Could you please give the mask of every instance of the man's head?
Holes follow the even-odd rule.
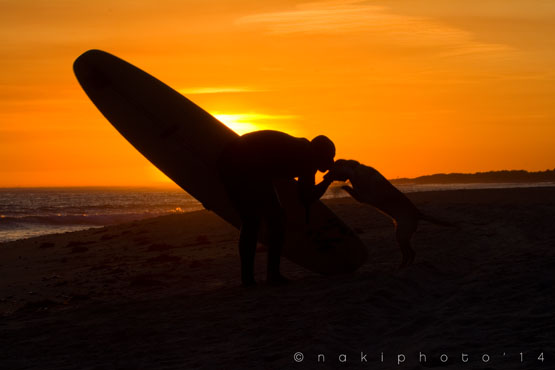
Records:
[[[330,169],[334,162],[335,152],[335,146],[331,140],[323,135],[321,135],[316,137],[310,142],[312,154],[316,165],[318,170],[322,172],[325,172]]]

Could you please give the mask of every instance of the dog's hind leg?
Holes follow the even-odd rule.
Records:
[[[415,258],[415,253],[411,245],[411,239],[413,235],[417,228],[417,222],[411,222],[409,223],[396,223],[396,239],[398,243],[402,253],[402,261],[400,267],[401,268],[407,267],[413,263]]]

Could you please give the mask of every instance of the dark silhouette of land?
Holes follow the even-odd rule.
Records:
[[[459,173],[439,174],[427,175],[414,178],[404,178],[390,179],[389,181],[396,185],[415,184],[441,184],[464,183],[514,183],[555,182],[555,169],[543,171],[531,172],[523,170],[505,170],[499,171],[479,172],[471,174]]]

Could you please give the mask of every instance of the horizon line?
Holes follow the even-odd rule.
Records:
[[[180,186],[173,182],[162,182],[164,183],[134,185],[130,184],[126,185],[49,185],[41,185],[37,186],[29,185],[14,185],[6,186],[0,185],[0,189],[61,189],[59,188],[69,189],[73,188],[78,189],[110,188],[115,189],[113,188],[154,189],[179,189],[183,190]],[[530,171],[522,169],[505,170],[495,170],[471,172],[460,172],[438,173],[417,176],[415,177],[402,177],[388,178],[387,181],[404,180],[413,180],[425,177],[440,175],[476,175],[488,173],[505,172],[516,172],[537,173],[555,171],[555,167],[552,169],[534,171]]]

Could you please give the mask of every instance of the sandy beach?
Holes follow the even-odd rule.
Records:
[[[369,261],[356,273],[338,276],[320,276],[284,260],[283,273],[293,280],[289,285],[274,288],[264,284],[266,252],[262,245],[257,251],[257,288],[240,288],[237,249],[238,231],[208,211],[172,215],[90,230],[46,236],[0,244],[0,369],[323,369],[348,368],[397,369],[445,368],[456,369],[555,369],[555,303],[553,291],[555,280],[555,187],[539,188],[472,190],[415,193],[408,195],[423,212],[460,224],[458,229],[422,223],[412,242],[417,254],[415,264],[403,270],[396,269],[402,257],[394,238],[392,222],[369,206],[359,204],[349,198],[329,200],[325,202],[360,235],[369,250]]]

